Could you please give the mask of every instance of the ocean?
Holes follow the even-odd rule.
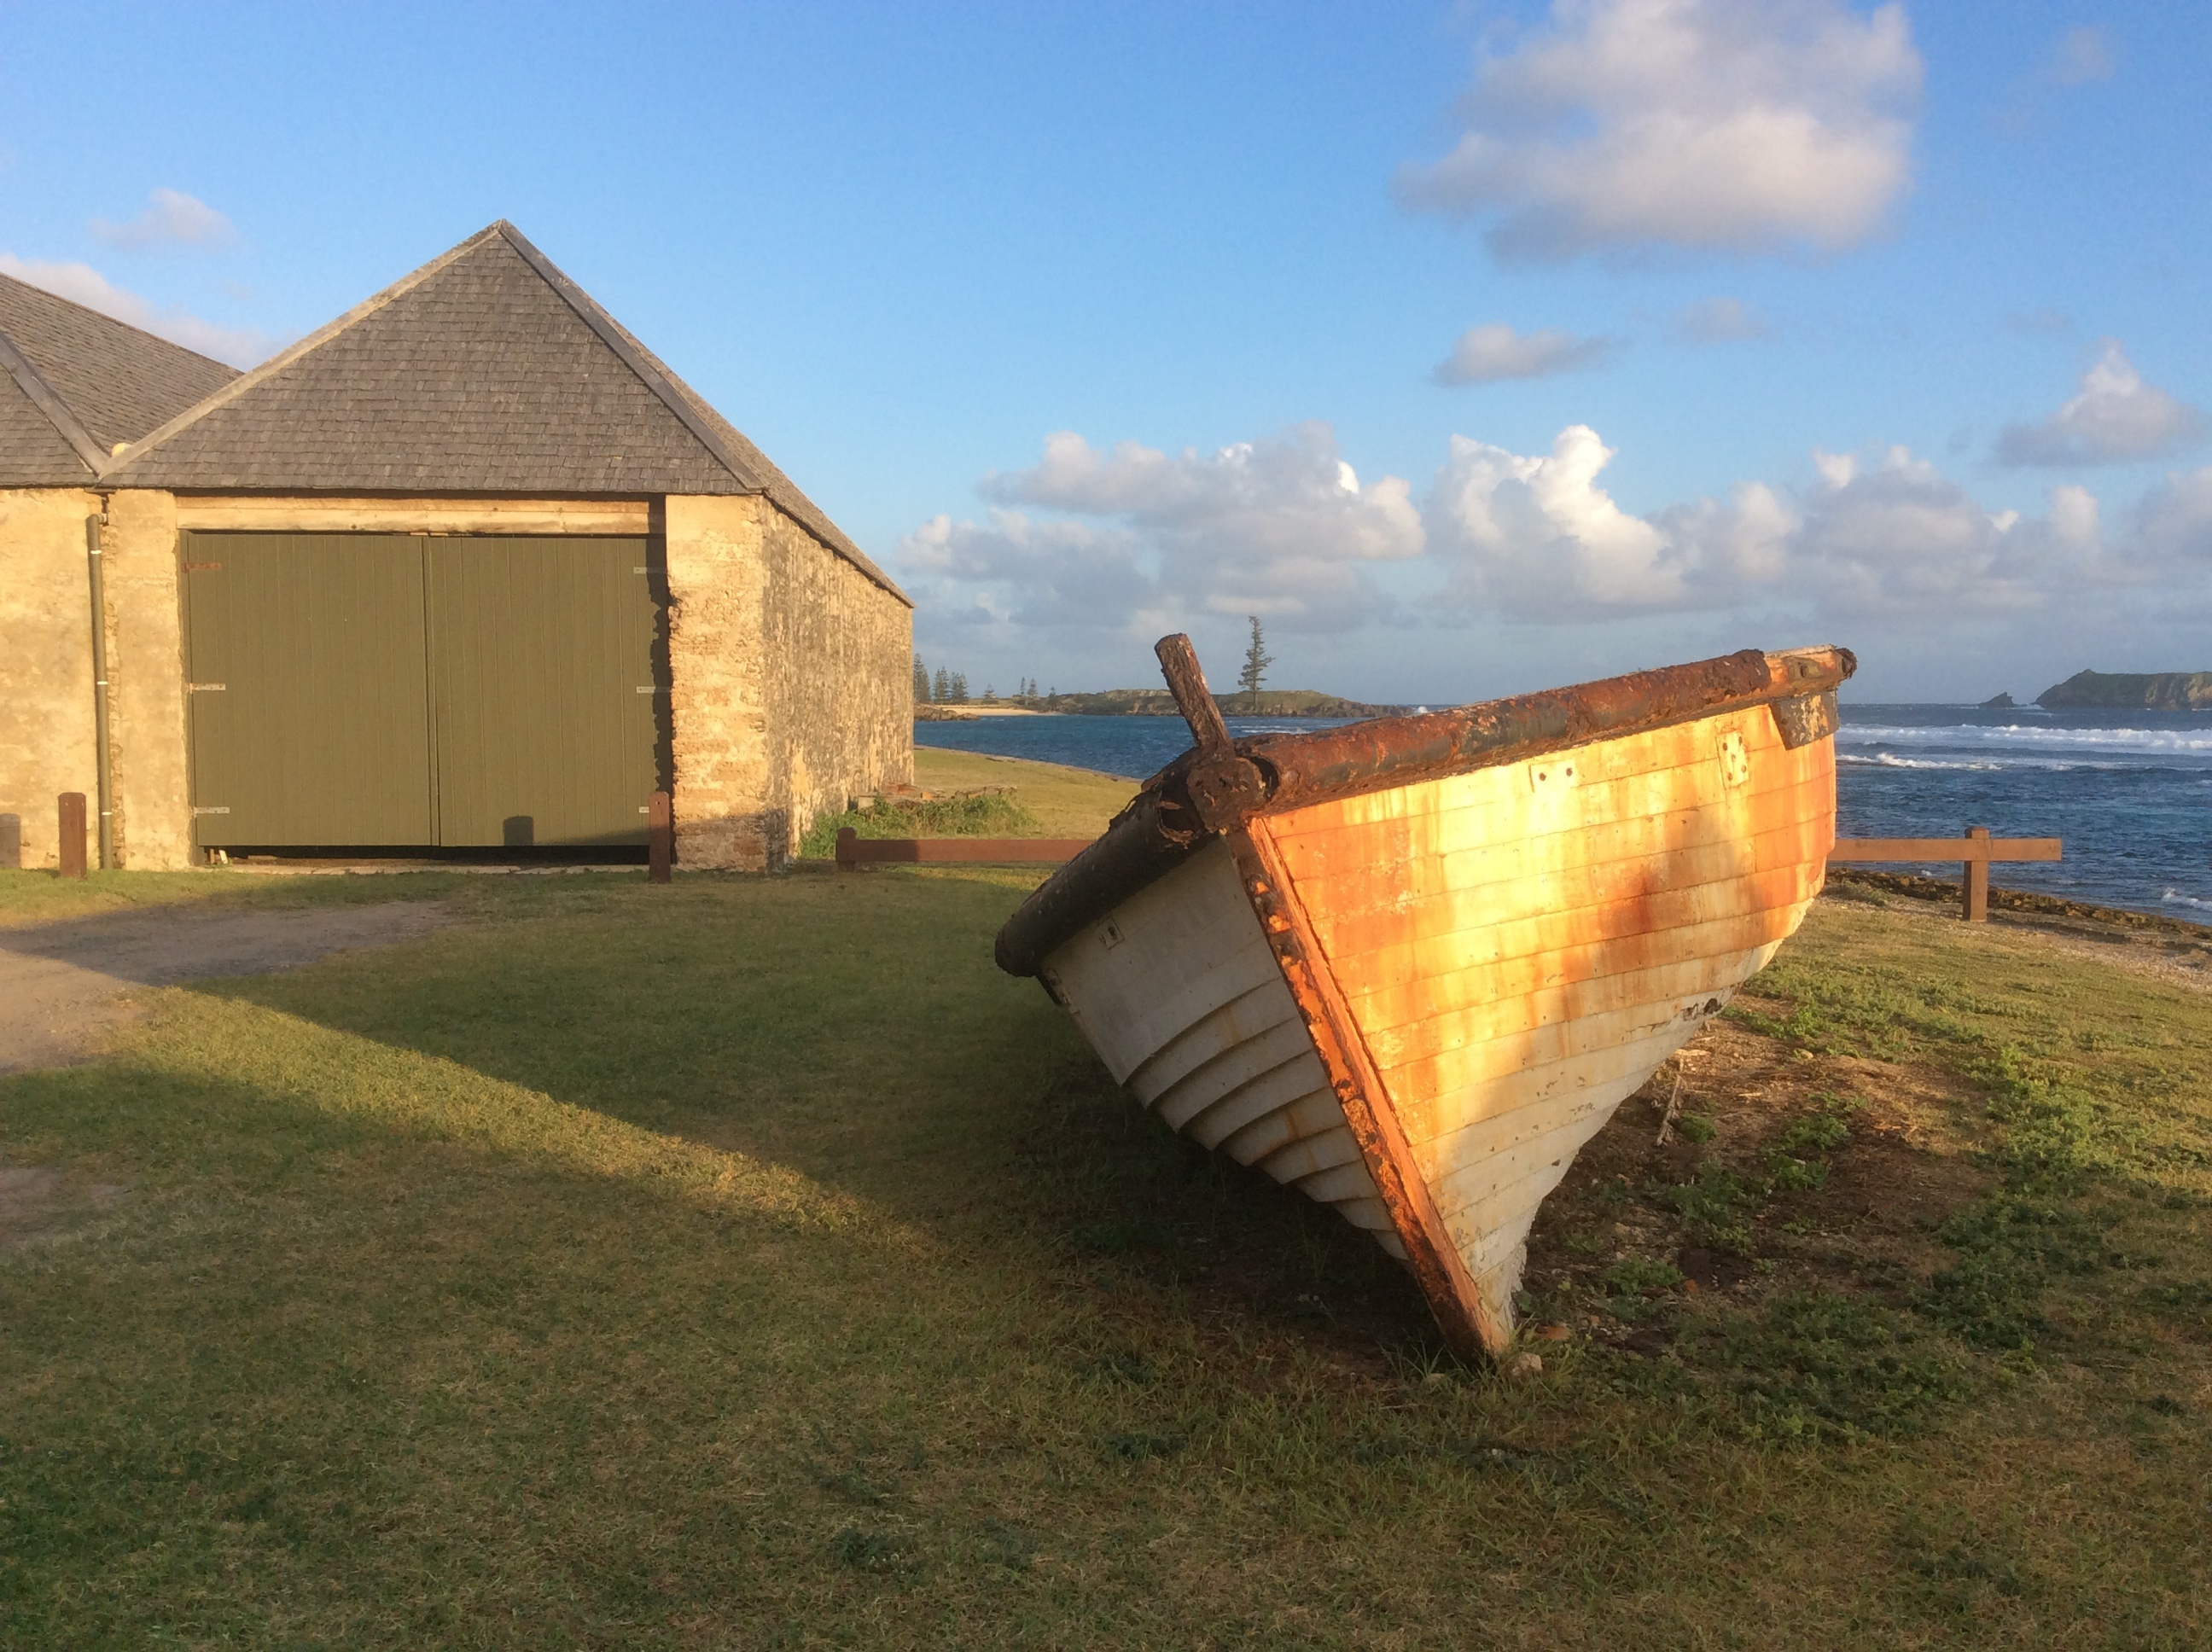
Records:
[[[2212,713],[1990,711],[1958,706],[1844,704],[1837,738],[1839,834],[1847,836],[1950,836],[1982,824],[2000,836],[2059,836],[2065,843],[2062,862],[2003,864],[1991,869],[1993,882],[2081,901],[2200,920],[2212,910]],[[915,725],[918,744],[1057,762],[1137,779],[1154,772],[1188,746],[1187,730],[1175,718],[1049,716]],[[1236,735],[1333,726],[1328,720],[1229,717]],[[1956,878],[1958,865],[1893,868]]]

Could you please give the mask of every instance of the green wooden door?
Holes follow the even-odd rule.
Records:
[[[655,787],[656,706],[653,654],[656,617],[643,539],[471,537],[428,540],[428,599],[439,835],[441,845],[575,846],[644,843],[647,801]]]
[[[304,845],[391,846],[434,842],[422,542],[404,536],[198,534],[186,536],[183,586],[192,788],[197,841],[209,847]]]
[[[659,706],[653,659],[657,618],[645,539],[188,533],[184,543],[185,623],[197,841],[204,847],[585,846],[643,843],[647,800],[655,786]]]

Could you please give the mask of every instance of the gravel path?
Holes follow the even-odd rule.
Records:
[[[140,1012],[135,988],[204,977],[253,975],[295,968],[339,950],[404,942],[453,920],[441,903],[395,902],[367,906],[273,911],[210,911],[177,907],[136,910],[0,930],[0,1074],[85,1060],[112,1032]]]

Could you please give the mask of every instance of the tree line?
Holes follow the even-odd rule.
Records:
[[[970,695],[965,674],[939,666],[933,674],[919,654],[913,655],[913,697],[915,703],[969,704]],[[1265,651],[1263,630],[1257,616],[1249,616],[1250,639],[1238,677],[1239,689],[1246,696],[1247,709],[1256,709],[1267,668],[1274,663],[1273,657]],[[1027,677],[1018,680],[1013,698],[1017,702],[1057,697],[1057,688],[1041,696],[1036,681]],[[986,704],[998,701],[994,687],[987,686],[981,699]]]

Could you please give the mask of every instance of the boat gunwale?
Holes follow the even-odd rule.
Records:
[[[1539,757],[1551,753],[1756,708],[1802,701],[1828,695],[1856,669],[1850,650],[1824,646],[1769,653],[1756,649],[1434,713],[1371,719],[1324,730],[1242,737],[1215,758],[1193,747],[1150,779],[1103,835],[1037,888],[1000,929],[994,950],[999,968],[1012,975],[1038,975],[1048,957],[1079,932],[1170,872],[1209,841],[1233,832],[1243,821]],[[1265,789],[1264,799],[1234,821],[1209,825],[1189,784],[1194,768],[1209,762],[1249,764]],[[1824,720],[1818,738],[1832,733],[1832,713]]]

